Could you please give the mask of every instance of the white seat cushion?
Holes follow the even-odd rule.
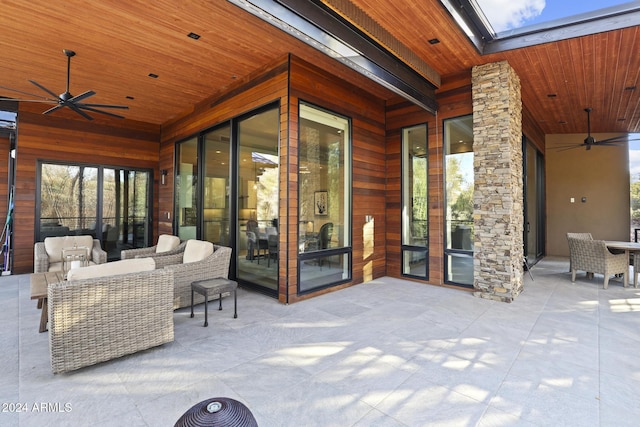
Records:
[[[158,241],[156,247],[156,253],[160,253],[169,251],[174,249],[178,247],[180,243],[180,240],[178,236],[163,234],[158,237]]]
[[[93,245],[93,237],[90,235],[81,235],[79,236],[70,236],[48,237],[44,239],[44,244],[50,263],[58,262],[62,262],[62,249],[66,248],[81,247],[87,248],[87,260],[90,262]]]
[[[133,259],[128,259],[84,267],[71,269],[67,275],[67,281],[78,280],[101,277],[116,275],[133,273],[154,270],[155,268],[155,262],[153,258],[137,258]]]
[[[183,263],[188,263],[200,261],[213,254],[214,250],[212,243],[207,241],[193,240],[188,240],[186,244],[184,253],[183,258]]]

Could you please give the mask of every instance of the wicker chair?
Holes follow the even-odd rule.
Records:
[[[609,277],[612,275],[622,274],[624,278],[624,286],[628,286],[628,257],[624,254],[612,254],[607,248],[605,241],[601,240],[590,240],[582,238],[573,238],[569,237],[568,240],[570,250],[572,282],[575,282],[576,271],[581,270],[590,273],[604,274],[604,289],[608,288]]]
[[[189,242],[195,242],[202,243],[202,241],[197,241],[187,240],[185,250],[181,253],[172,255],[155,257],[156,268],[161,268],[173,271],[174,289],[174,309],[190,306],[191,302],[191,283],[197,280],[202,280],[214,278],[228,278],[232,249],[228,247],[220,246],[211,244],[214,252],[195,262],[183,262],[183,256],[189,252]],[[197,294],[194,297],[194,304],[199,304],[204,302],[204,296]],[[219,295],[211,295],[210,300],[217,299]]]
[[[567,233],[567,239],[573,238],[576,239],[580,239],[593,240],[591,233]],[[569,261],[570,263],[569,268],[569,272],[573,271],[572,270],[572,263],[571,250],[570,252],[570,257]]]
[[[82,235],[78,236],[65,236],[49,237],[45,238],[43,242],[36,242],[34,245],[34,273],[42,273],[52,271],[63,271],[62,248],[70,248],[76,246],[88,247],[89,249],[87,258],[88,264],[101,264],[107,262],[107,252],[103,250],[99,240],[89,235]]]
[[[172,297],[173,275],[171,270],[153,270],[148,271],[50,284],[48,288],[49,343],[51,360],[51,368],[54,373],[69,371],[92,365],[163,344],[174,340]]]
[[[179,238],[176,236],[164,234],[158,237],[157,244],[151,247],[122,250],[121,253],[121,259],[128,259],[146,257],[153,257],[177,254],[183,252],[186,242],[180,243]]]

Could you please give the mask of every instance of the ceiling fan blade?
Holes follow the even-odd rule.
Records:
[[[78,106],[78,108],[79,108],[93,112],[102,114],[113,117],[118,118],[124,119],[125,117],[115,114],[109,112],[103,111],[90,107],[82,106]]]
[[[75,103],[92,96],[96,94],[94,91],[90,90],[78,95],[73,97],[67,100],[66,102]]]
[[[630,135],[621,135],[623,136],[619,136],[606,139],[597,142],[600,143],[606,143],[613,142],[622,143],[628,141],[633,141],[638,139],[636,138],[630,138]]]
[[[93,120],[93,118],[86,113],[82,111],[76,106],[74,104],[65,102],[66,103],[61,103],[43,112],[44,116],[58,110],[64,107],[68,107],[85,118],[89,120]]]
[[[46,92],[50,95],[55,99],[59,99],[59,96],[54,93],[45,87],[33,80],[29,80],[29,82],[30,82],[42,90]]]
[[[41,99],[43,100],[22,99],[8,98],[4,97],[0,97],[0,101],[4,101],[23,102],[42,103],[47,104],[56,104],[59,102],[55,100]]]
[[[573,144],[573,145],[557,147],[555,151],[562,152],[560,151],[565,151],[584,147],[588,147],[588,145],[586,144]]]
[[[33,97],[40,98],[47,101],[53,102],[57,102],[57,97],[56,95],[56,99],[52,99],[39,95],[38,95],[23,91],[2,86],[0,86],[0,89],[3,89],[26,95]],[[14,99],[2,97],[3,99],[12,100]],[[25,100],[13,100],[16,101],[27,101]]]
[[[124,105],[101,104],[93,104],[81,103],[77,103],[78,106],[82,108],[84,107],[103,108],[125,109],[129,109],[129,107]]]
[[[74,104],[72,103],[67,102],[63,105],[65,105],[74,111],[88,120],[93,120],[93,117],[83,111]]]
[[[65,105],[63,104],[59,104],[43,112],[42,114],[46,115],[51,113],[63,107]]]

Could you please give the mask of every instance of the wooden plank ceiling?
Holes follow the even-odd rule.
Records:
[[[0,85],[43,96],[43,92],[27,81],[32,79],[56,93],[65,92],[67,61],[62,49],[72,49],[78,54],[72,59],[70,90],[74,96],[90,89],[98,93],[86,102],[124,104],[131,108],[122,114],[129,119],[161,125],[187,112],[192,106],[231,85],[239,78],[290,53],[314,63],[321,62],[323,54],[225,1],[185,0],[127,1],[31,0],[27,2],[4,2],[0,16],[0,47],[4,55],[0,67]],[[355,4],[444,78],[469,71],[474,65],[501,60],[509,61],[521,78],[523,101],[545,133],[581,133],[586,131],[585,107],[592,107],[592,132],[640,132],[640,89],[624,90],[640,84],[640,30],[636,27],[483,56],[479,55],[438,0],[390,2],[386,0],[351,0]],[[395,96],[389,91],[334,61],[327,61],[327,70],[385,99]],[[0,96],[26,97],[0,88]],[[201,35],[197,41],[187,36],[190,32]],[[61,110],[53,114],[66,115],[75,113]],[[428,43],[433,37],[441,41],[437,44]]]

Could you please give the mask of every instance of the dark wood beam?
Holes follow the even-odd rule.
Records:
[[[284,31],[362,74],[379,84],[430,112],[435,113],[437,109],[435,98],[435,86],[400,60],[385,50],[333,13],[310,0],[289,1],[259,0],[242,1],[238,0],[227,0],[232,3]]]

